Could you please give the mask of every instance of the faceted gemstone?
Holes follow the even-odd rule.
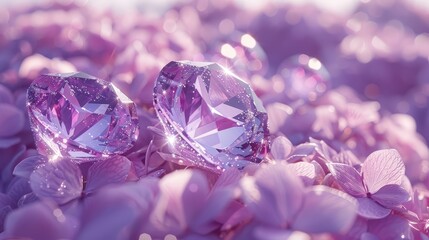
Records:
[[[226,69],[216,63],[204,62],[173,61],[166,65],[161,71],[154,88],[154,104],[159,118],[165,129],[168,143],[172,144],[180,156],[191,165],[198,165],[216,171],[231,167],[242,168],[250,162],[260,162],[267,150],[269,133],[267,126],[267,114],[260,100],[255,94],[249,85]]]
[[[43,75],[33,81],[27,92],[28,111],[38,151],[45,156],[60,157],[70,157],[78,161],[92,160],[106,157],[112,154],[120,154],[131,148],[138,135],[138,121],[135,104],[110,82],[82,73]]]

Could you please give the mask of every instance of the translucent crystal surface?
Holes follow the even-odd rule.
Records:
[[[227,69],[215,63],[202,62],[172,61],[161,70],[154,89],[154,103],[157,113],[167,132],[169,142],[175,144],[175,148],[186,160],[193,161],[193,164],[213,169],[222,169],[233,166],[240,168],[250,162],[260,162],[267,149],[269,132],[267,126],[267,114],[259,99],[249,85],[233,74]]]
[[[42,155],[51,156],[70,157],[77,160],[90,160],[105,157],[111,154],[120,154],[131,148],[138,135],[136,108],[134,103],[113,85],[106,81],[83,73],[62,74],[43,75],[33,81],[27,92],[28,102],[28,111],[38,150]]]

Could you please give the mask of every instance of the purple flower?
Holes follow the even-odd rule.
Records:
[[[356,198],[359,204],[358,212],[360,216],[370,219],[378,219],[383,218],[390,214],[391,210],[410,200],[409,194],[402,186],[405,176],[405,167],[398,152],[392,149],[390,150],[379,150],[369,155],[363,164],[360,172],[351,166],[340,163],[332,163],[328,165],[331,172],[339,186],[346,192]]]
[[[108,188],[101,189],[93,195],[86,197],[83,202],[81,221],[81,227],[77,235],[76,239],[139,239],[141,226],[144,226],[147,222],[151,211],[157,202],[157,198],[159,193],[158,184],[158,179],[152,178],[148,178],[135,182],[130,182],[119,185],[113,185]]]
[[[109,184],[122,183],[126,181],[132,171],[132,163],[126,157],[120,156],[115,156],[105,160],[96,162],[90,165],[86,170],[84,165],[79,166],[70,159],[64,158],[49,160],[39,155],[26,158],[17,165],[13,174],[20,176],[24,179],[28,178],[31,188],[36,196],[42,199],[48,199],[54,201],[58,204],[64,204],[82,196],[82,194],[89,194]],[[83,183],[85,179],[85,189]]]
[[[311,143],[307,143],[301,144],[295,147],[292,144],[286,137],[281,136],[274,139],[271,145],[271,153],[274,159],[279,160],[285,160],[288,162],[296,162],[306,157],[315,153],[316,144]]]
[[[40,201],[40,202],[30,204],[23,207],[10,213],[6,219],[4,226],[5,226],[5,230],[0,237],[1,238],[3,237],[7,239],[22,238],[29,238],[38,240],[47,239],[69,239],[73,237],[75,229],[73,223],[75,219],[66,217],[61,209],[51,202]]]
[[[210,189],[206,178],[200,171],[184,170],[180,170],[169,174],[162,178],[159,183],[160,193],[155,206],[149,218],[148,224],[142,228],[142,232],[147,232],[153,234],[153,236],[164,236],[167,232],[179,236],[185,236],[193,232],[201,234],[207,234],[221,227],[221,223],[217,220],[236,197],[237,193],[234,187],[238,181],[239,174],[238,170],[231,169],[226,171],[217,181],[216,185]]]
[[[253,221],[267,226],[272,229],[282,229],[285,234],[289,231],[294,230],[303,231],[309,233],[342,233],[348,231],[356,217],[357,203],[354,199],[342,192],[325,186],[314,186],[305,188],[301,180],[285,165],[280,163],[278,164],[261,166],[254,177],[244,177],[241,181],[242,197],[253,216]],[[254,233],[259,226],[259,224],[250,227],[255,229],[249,231],[249,238],[255,237]],[[243,230],[245,233],[249,230]],[[244,229],[248,227],[244,225]]]

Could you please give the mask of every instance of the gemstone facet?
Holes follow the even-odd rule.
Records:
[[[30,122],[34,133],[37,149],[42,155],[54,157],[69,157],[77,161],[83,161],[106,157],[112,154],[120,154],[131,148],[138,136],[138,121],[135,104],[110,82],[82,73],[69,73],[67,74],[57,74],[43,75],[33,81],[27,92],[27,104]]]
[[[154,105],[160,120],[166,132],[167,140],[186,161],[190,161],[190,165],[195,165],[215,171],[231,167],[242,168],[250,162],[260,162],[267,150],[269,134],[267,126],[267,114],[260,100],[255,94],[249,85],[233,74],[227,69],[215,63],[203,62],[173,61],[166,65],[161,71],[155,84],[154,93]]]

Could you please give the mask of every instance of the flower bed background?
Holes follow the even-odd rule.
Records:
[[[428,125],[429,69],[429,8],[419,1],[352,1],[338,12],[329,4],[289,4],[276,1],[243,4],[238,1],[214,1],[196,0],[155,10],[143,4],[117,11],[79,2],[48,2],[44,4],[0,8],[0,239],[20,238],[45,239],[328,239],[427,239],[429,151],[426,142],[429,137]],[[152,94],[154,82],[159,71],[170,60],[216,61],[225,65],[251,85],[266,106],[272,138],[271,152],[261,165],[248,167],[242,171],[231,169],[220,175],[184,166],[185,162],[165,154],[168,147],[152,107]],[[78,165],[66,159],[53,164],[37,154],[26,113],[26,89],[34,78],[43,73],[82,71],[113,82],[137,104],[140,121],[140,136],[134,147],[126,154],[104,161]]]

